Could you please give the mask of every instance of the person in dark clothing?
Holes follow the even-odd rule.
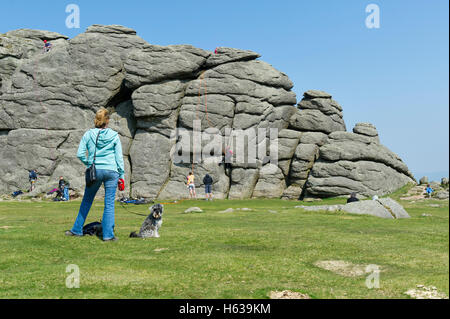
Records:
[[[207,173],[203,179],[203,183],[205,186],[205,192],[206,200],[212,200],[212,187],[213,181],[212,177],[208,174]]]
[[[29,172],[30,191],[30,192],[34,190],[35,188],[35,184],[38,178],[37,173],[38,172],[34,169]]]
[[[232,162],[233,152],[228,145],[226,148],[222,150],[222,160],[219,164],[220,167],[223,163],[225,170],[225,175],[226,173],[229,177],[230,176],[232,167]]]
[[[65,201],[68,200],[69,200],[69,191],[70,183],[65,180],[64,180],[63,176],[60,176],[58,186],[58,193],[57,197],[60,198]]]
[[[356,202],[360,200],[356,197],[356,193],[351,193],[350,198],[347,199],[347,203]]]
[[[60,175],[58,187],[61,193],[63,193],[65,186],[66,183],[62,175],[61,177]]]

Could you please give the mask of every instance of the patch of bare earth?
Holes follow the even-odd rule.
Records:
[[[269,294],[269,298],[272,299],[311,299],[311,297],[306,294],[295,292],[288,290],[287,290],[280,291],[271,291]]]
[[[347,277],[357,277],[366,274],[366,265],[362,265],[354,264],[353,263],[340,260],[329,260],[327,261],[317,261],[314,265],[318,267],[335,273]]]
[[[425,196],[421,195],[416,195],[412,196],[402,197],[399,199],[404,200],[420,200],[425,198]]]
[[[449,297],[444,293],[438,291],[436,287],[432,286],[431,287],[427,287],[423,285],[417,285],[416,289],[411,289],[404,293],[412,298],[417,299],[449,299]]]
[[[17,228],[24,228],[24,226],[0,226],[0,229],[4,229]]]

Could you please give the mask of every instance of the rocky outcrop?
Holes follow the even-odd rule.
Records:
[[[376,128],[371,123],[357,123],[352,133],[346,132],[342,108],[329,93],[317,90],[306,91],[298,105],[292,82],[288,76],[259,59],[261,55],[252,51],[221,47],[214,53],[187,45],[160,46],[147,43],[131,29],[116,25],[94,25],[73,39],[49,31],[19,30],[0,35],[0,190],[0,194],[28,188],[28,170],[37,169],[40,177],[34,194],[53,188],[61,174],[67,178],[74,189],[82,193],[84,168],[75,155],[82,133],[92,126],[94,112],[103,106],[112,112],[110,127],[117,131],[122,142],[127,184],[125,195],[152,198],[188,198],[185,177],[190,170],[194,169],[198,195],[203,192],[202,178],[207,172],[214,178],[213,191],[216,198],[286,198],[339,196],[357,192],[364,196],[387,194],[414,179],[401,159],[381,144]],[[219,164],[225,144],[233,149],[233,161],[229,170]],[[201,144],[192,143],[195,120],[200,120]],[[252,144],[257,145],[257,156],[252,160],[246,157]],[[43,52],[43,39],[53,43],[51,52]],[[226,133],[229,129],[239,133],[242,138]],[[271,135],[274,128],[278,134]]]
[[[410,218],[410,215],[406,211],[399,203],[394,200],[390,198],[383,198],[375,200],[366,200],[348,203],[344,205],[332,205],[310,206],[297,206],[294,208],[300,208],[304,210],[309,211],[344,212],[352,214],[365,215],[369,215],[377,217],[389,219],[393,219]]]
[[[356,123],[354,128],[353,129],[353,133],[363,135],[369,137],[374,143],[378,143],[380,142],[379,138],[378,133],[374,125],[370,123]]]
[[[410,182],[415,182],[412,174],[398,156],[372,138],[364,135],[346,132],[334,132],[329,135],[328,143],[320,148],[318,160],[314,164],[307,182],[307,191],[310,196],[328,197],[341,195],[356,192],[364,196],[381,195],[391,192]]]
[[[342,107],[335,101],[331,97],[328,93],[315,90],[311,90],[304,93],[304,97],[298,105],[299,111],[291,119],[291,126],[296,129],[302,131],[307,131],[322,132],[326,134],[329,134],[336,131],[345,131],[346,129],[343,118]]]

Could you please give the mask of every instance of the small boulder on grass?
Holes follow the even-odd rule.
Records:
[[[220,213],[233,213],[234,211],[234,209],[233,208],[229,208],[223,211],[218,212]]]
[[[183,212],[186,213],[201,213],[204,211],[198,207],[191,207],[187,209]]]
[[[440,191],[436,192],[436,193],[434,197],[441,200],[445,200],[449,199],[449,191]]]

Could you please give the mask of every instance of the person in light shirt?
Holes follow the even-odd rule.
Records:
[[[195,177],[192,171],[191,171],[187,177],[187,186],[189,190],[190,198],[192,199],[196,199],[195,182]]]

